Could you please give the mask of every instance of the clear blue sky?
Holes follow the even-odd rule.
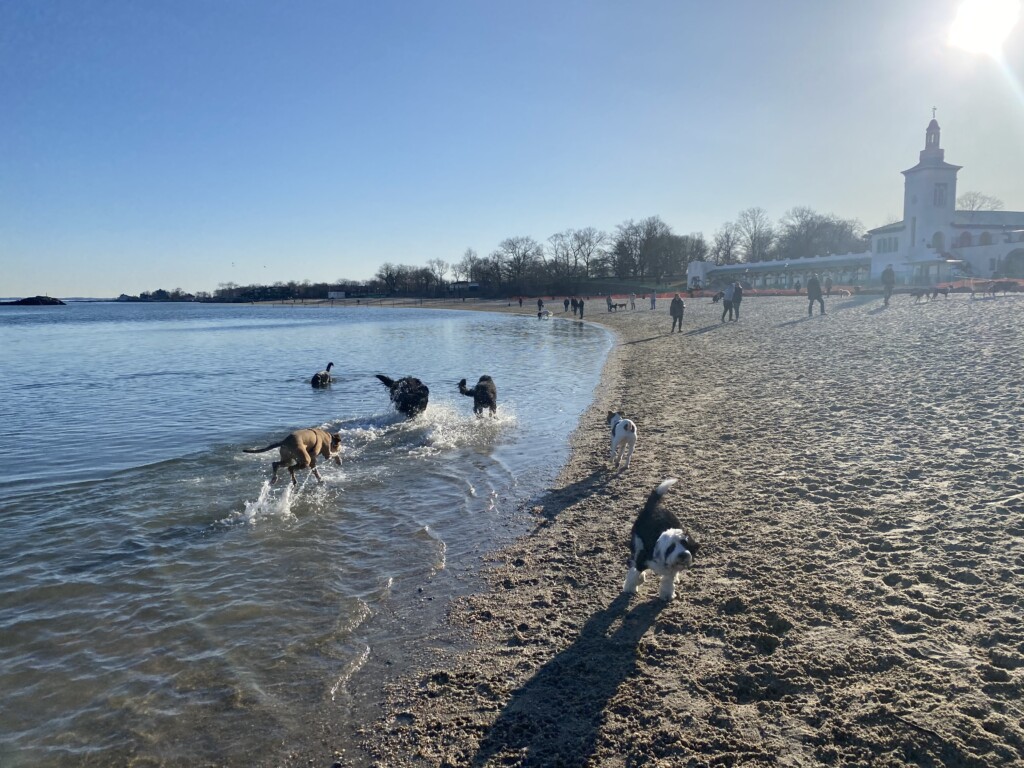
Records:
[[[113,296],[158,288],[213,291],[218,285],[369,278],[383,262],[420,265],[435,257],[456,262],[468,246],[486,256],[505,237],[527,235],[541,242],[563,229],[591,226],[610,230],[627,219],[658,215],[678,233],[703,232],[708,238],[742,209],[760,205],[775,220],[797,204],[878,226],[902,216],[902,170],[915,165],[933,105],[937,107],[947,161],[962,165],[958,188],[1002,197],[1008,210],[1024,210],[1024,20],[1006,42],[1006,64],[946,44],[957,0],[741,1],[422,2],[207,0],[12,0],[0,4],[0,296]]]

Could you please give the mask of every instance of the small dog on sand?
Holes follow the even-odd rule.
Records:
[[[320,428],[309,428],[295,431],[281,441],[259,449],[243,449],[245,453],[262,453],[276,448],[280,449],[280,461],[273,462],[272,484],[276,483],[278,469],[284,467],[288,469],[293,485],[297,485],[295,470],[308,467],[321,484],[323,480],[315,464],[318,454],[328,460],[333,459],[337,465],[341,467],[341,438],[339,434],[330,433]]]
[[[630,461],[637,441],[637,428],[633,421],[625,418],[622,412],[608,411],[607,420],[611,432],[610,443],[611,450],[610,457],[616,469],[620,466],[621,459],[625,458],[625,469],[629,469]]]
[[[661,578],[659,596],[666,601],[674,599],[676,578],[681,571],[691,566],[694,557],[700,549],[700,544],[683,531],[679,520],[674,514],[660,508],[660,502],[665,493],[677,482],[677,478],[668,478],[658,485],[648,498],[644,507],[638,516],[631,530],[630,555],[627,575],[623,589],[624,593],[636,594],[638,585],[645,582],[645,571],[649,569]]]
[[[485,408],[489,410],[492,417],[496,415],[497,401],[496,386],[489,375],[482,375],[473,388],[467,388],[467,379],[462,379],[458,384],[459,391],[462,395],[473,397],[474,401],[473,410],[477,417],[481,416]]]
[[[948,299],[950,291],[950,287],[934,287],[931,294],[931,299],[933,300],[937,299],[940,294],[944,296],[944,298]]]

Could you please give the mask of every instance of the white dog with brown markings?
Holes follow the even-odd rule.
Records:
[[[281,460],[273,462],[272,485],[276,482],[278,469],[284,467],[288,469],[293,485],[297,485],[295,470],[308,467],[320,483],[324,482],[316,466],[317,456],[321,456],[328,460],[333,459],[337,465],[341,467],[341,438],[339,434],[329,432],[320,428],[298,429],[279,442],[257,449],[244,449],[244,453],[260,453],[279,448]]]
[[[617,470],[624,457],[625,463],[624,469],[628,469],[637,439],[637,429],[635,424],[632,420],[626,419],[621,411],[616,412],[608,411],[607,422],[611,431],[611,454],[610,458]]]

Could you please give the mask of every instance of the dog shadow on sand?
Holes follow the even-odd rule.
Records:
[[[576,641],[546,664],[514,694],[484,738],[472,762],[472,766],[485,766],[500,755],[516,755],[517,763],[525,765],[583,765],[594,751],[606,707],[624,680],[636,673],[637,645],[666,604],[660,600],[638,602],[630,609],[630,595],[622,594],[588,620]]]
[[[542,500],[540,513],[546,522],[554,519],[567,507],[579,501],[579,499],[598,495],[602,490],[616,474],[614,470],[607,468],[601,468],[593,471],[587,475],[545,495]]]

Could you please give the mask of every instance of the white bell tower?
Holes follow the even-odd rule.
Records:
[[[926,128],[925,148],[920,152],[919,164],[902,172],[905,177],[904,212],[904,229],[908,247],[907,256],[910,261],[926,260],[932,258],[938,259],[951,248],[952,226],[955,211],[956,191],[956,176],[961,167],[946,163],[944,159],[944,151],[940,145],[940,127],[934,116]]]

